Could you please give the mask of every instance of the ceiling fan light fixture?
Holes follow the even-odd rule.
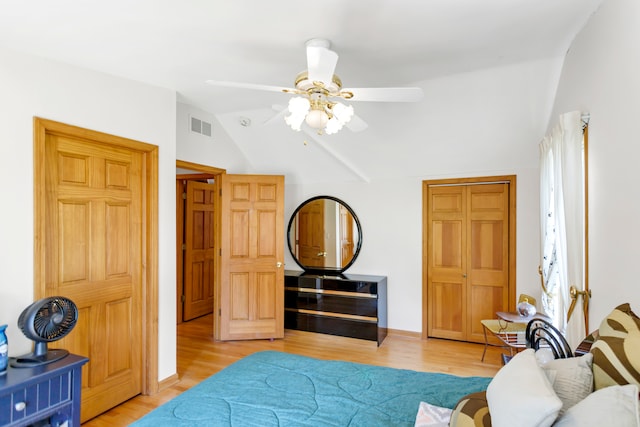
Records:
[[[310,108],[310,104],[308,99],[303,97],[294,97],[289,100],[288,109],[291,114],[289,116],[285,116],[285,121],[293,130],[300,131],[302,123],[305,119]]]
[[[342,129],[343,125],[335,116],[328,121],[324,131],[325,134],[330,135],[334,134],[338,132]]]
[[[336,102],[332,109],[333,114],[342,125],[346,124],[350,121],[354,114],[354,110],[351,105],[347,105],[337,102]]]
[[[327,113],[320,109],[312,109],[306,116],[305,120],[307,124],[311,127],[315,129],[322,129],[326,126],[329,121],[329,117]]]
[[[417,102],[423,99],[422,88],[412,87],[361,88],[342,89],[342,81],[335,73],[338,58],[338,54],[330,49],[331,45],[328,39],[316,38],[306,42],[307,60],[307,69],[298,74],[294,81],[294,88],[257,84],[210,80],[206,81],[209,85],[227,87],[260,90],[298,95],[290,100],[288,108],[289,115],[284,117],[285,122],[294,130],[299,131],[305,122],[320,135],[337,133],[350,121],[349,129],[355,132],[364,130],[368,126],[361,118],[354,116],[354,108],[336,101],[345,101],[390,102]],[[267,122],[283,116],[288,111],[279,108],[279,113]]]

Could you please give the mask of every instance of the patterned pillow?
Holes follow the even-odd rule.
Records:
[[[589,353],[583,356],[577,357],[563,358],[552,360],[541,366],[550,382],[556,394],[563,403],[559,416],[563,415],[564,412],[591,394],[593,390],[593,374],[592,365],[593,355]]]
[[[415,422],[414,427],[446,427],[448,426],[452,410],[448,408],[441,407],[424,402],[420,402],[418,413]]]
[[[486,392],[481,392],[473,393],[463,397],[456,405],[451,416],[449,427],[474,427],[478,426],[487,427],[491,427],[491,418],[489,414],[489,410],[488,403],[486,399]]]
[[[615,308],[602,322],[599,329],[599,336],[591,348],[593,355],[594,389],[598,390],[608,386],[617,385],[633,384],[640,385],[640,319],[631,309],[629,304],[625,303]]]

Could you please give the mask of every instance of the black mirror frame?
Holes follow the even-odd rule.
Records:
[[[342,200],[332,196],[324,195],[319,195],[306,200],[299,205],[292,214],[288,224],[286,238],[288,247],[291,255],[295,262],[303,269],[305,273],[314,274],[318,274],[339,275],[351,267],[357,258],[361,249],[363,237],[362,227],[357,216],[351,207]],[[358,240],[352,259],[346,266],[338,268],[322,268],[305,266],[301,264],[295,255],[291,243],[290,233],[292,225],[299,211],[306,205],[306,204],[319,199],[324,199],[331,200],[344,206],[352,216],[357,228],[358,236]]]

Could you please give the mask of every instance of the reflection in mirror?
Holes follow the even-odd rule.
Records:
[[[355,261],[361,246],[361,231],[359,221],[351,208],[340,200],[330,196],[317,196],[306,201],[299,206],[294,213],[289,223],[288,234],[288,242],[291,253],[296,262],[306,271],[341,272],[345,270]]]

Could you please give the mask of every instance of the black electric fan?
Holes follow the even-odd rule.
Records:
[[[59,340],[68,334],[76,324],[78,316],[78,311],[76,306],[70,299],[58,296],[44,298],[36,301],[23,310],[18,319],[18,326],[26,337],[34,341],[34,352],[11,359],[10,364],[14,367],[33,367],[53,362],[62,358],[69,354],[68,350],[60,349],[54,349],[48,350],[47,343]]]

